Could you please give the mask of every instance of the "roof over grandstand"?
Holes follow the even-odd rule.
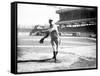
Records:
[[[77,10],[90,10],[90,11],[94,10],[94,8],[90,8],[78,7],[74,7],[72,8],[67,8],[61,9],[56,11],[56,13],[60,14],[61,13],[72,11]]]
[[[96,24],[95,23],[94,21],[96,21],[96,18],[88,18],[86,19],[79,19],[66,21],[59,21],[55,23],[58,24],[71,24],[80,23],[84,23],[88,22]]]
[[[55,23],[59,25],[65,24],[63,25],[68,24],[78,24],[91,23],[96,24],[97,16],[97,12],[95,8],[81,7],[72,7],[74,8],[70,7],[72,8],[64,8],[56,11],[57,14],[59,14],[59,18],[60,18],[58,22]]]

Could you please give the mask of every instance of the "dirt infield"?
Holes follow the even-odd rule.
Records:
[[[38,40],[42,37],[19,37],[18,40],[18,59],[17,57],[18,61],[18,72],[28,72],[43,71],[60,70],[77,69],[92,68],[96,68],[96,41],[90,39],[84,38],[71,38],[73,37],[67,38],[61,38],[62,40],[62,42],[60,46],[58,55],[57,56],[57,64],[56,62],[55,64],[53,59],[51,59],[53,55],[51,46],[49,42],[49,39],[45,40],[45,43],[43,45],[38,43]]]

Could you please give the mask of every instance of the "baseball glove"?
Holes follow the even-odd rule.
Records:
[[[38,42],[42,44],[44,43],[44,39],[43,38]]]

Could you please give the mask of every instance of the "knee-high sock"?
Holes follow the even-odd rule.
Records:
[[[53,58],[56,58],[56,53],[57,52],[53,51]]]

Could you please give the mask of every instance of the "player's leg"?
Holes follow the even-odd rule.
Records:
[[[56,49],[55,53],[56,55],[57,56],[59,48],[59,43],[58,39],[55,39],[55,43]]]
[[[53,57],[51,58],[55,59],[56,57],[56,48],[55,44],[53,40],[51,40],[51,44],[53,49]]]
[[[52,42],[53,54],[53,60],[54,58],[56,63],[57,58],[56,60],[57,53],[58,55],[58,50],[59,46],[58,39],[54,39]]]

